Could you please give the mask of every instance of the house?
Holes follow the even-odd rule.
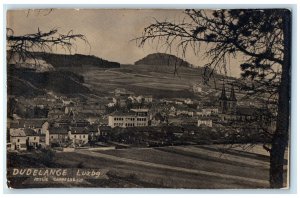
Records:
[[[132,102],[130,103],[136,103],[137,102],[135,96],[130,96],[129,95],[128,100]]]
[[[76,145],[81,146],[87,144],[89,140],[88,138],[89,134],[89,131],[87,127],[70,127],[69,131],[70,133],[70,138],[73,142]]]
[[[85,116],[81,114],[77,114],[72,111],[69,115],[65,115],[53,121],[55,127],[67,127],[71,126],[76,127],[85,127],[89,125],[90,123],[83,117]]]
[[[32,148],[37,149],[40,145],[40,134],[36,133],[34,130],[26,128],[12,128],[10,129],[9,130],[9,149],[12,150],[27,150],[28,148]]]
[[[132,98],[134,98],[134,102],[135,101],[138,103],[142,103],[143,101],[143,97],[144,96],[140,95]]]
[[[100,135],[99,126],[98,124],[94,124],[90,125],[87,127],[90,139],[92,140],[96,140],[99,135]]]
[[[24,120],[24,128],[28,128],[32,129],[36,132],[41,134],[45,134],[45,133],[49,126],[49,122],[47,120],[43,119],[26,119],[28,120]]]
[[[126,94],[126,89],[124,88],[116,88],[114,91],[114,95],[116,96],[120,96],[122,94]]]
[[[153,102],[153,98],[152,95],[145,95],[144,98],[144,102],[147,103],[152,103]]]
[[[10,127],[8,128],[26,128],[34,130],[37,133],[41,134],[45,133],[45,132],[49,126],[49,124],[46,119],[40,119],[35,118],[31,119],[21,119],[15,120],[10,122]]]
[[[34,148],[32,149],[37,149],[40,145],[40,134],[36,133],[34,130],[30,129],[24,129],[25,134],[27,138],[27,147]]]
[[[131,97],[133,96],[129,97],[131,98],[133,102],[141,103],[145,102],[143,103],[151,103],[153,102],[153,98],[152,95],[141,95],[134,97],[135,96]]]
[[[183,106],[178,106],[176,109],[176,113],[177,117],[179,115],[185,115],[193,117],[195,115],[196,111],[193,109]]]
[[[51,109],[48,113],[48,119],[52,120],[61,118],[65,113],[65,112],[60,109],[56,108],[55,109]]]
[[[205,116],[218,115],[219,111],[220,110],[216,107],[210,107],[212,108],[205,107],[207,108],[202,108],[202,110],[197,112],[196,115],[203,116],[201,117]]]
[[[24,122],[20,122],[20,119],[16,120],[7,120],[7,128],[12,129],[10,128],[16,129],[20,128],[24,128]]]
[[[198,126],[202,126],[202,125],[210,127],[214,126],[213,125],[213,120],[211,118],[207,117],[202,117],[204,118],[200,118],[198,121],[197,127]]]
[[[45,144],[48,145],[56,144],[61,146],[67,143],[70,139],[70,135],[68,129],[69,128],[63,127],[52,127],[47,130],[45,138]]]
[[[13,128],[9,129],[9,134],[10,150],[17,150],[22,151],[27,150],[27,137],[23,128],[11,129]]]
[[[175,106],[171,106],[169,109],[168,114],[170,116],[176,116],[176,112],[177,110]]]
[[[50,124],[47,120],[42,126],[40,133],[41,135],[45,135],[47,130],[49,129],[50,125]]]
[[[81,146],[89,142],[89,137],[88,139],[89,133],[89,129],[86,127],[52,127],[47,131],[45,139],[46,145],[54,145],[62,147],[69,147],[74,145]]]
[[[116,97],[113,97],[113,102],[115,105],[116,106],[122,107],[126,107],[127,103],[128,97],[120,96]]]
[[[202,110],[198,111],[200,110],[196,111],[195,115],[196,114],[198,116],[203,117],[207,116],[211,116],[211,112],[209,112],[203,113]]]
[[[101,125],[100,127],[99,125],[99,130],[100,136],[105,136],[111,133],[112,129],[112,127],[105,125]]]

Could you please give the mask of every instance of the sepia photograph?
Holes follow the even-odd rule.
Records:
[[[11,9],[6,12],[6,77],[7,81],[6,148],[6,176],[8,188],[18,189],[33,188],[80,188],[85,187],[104,188],[205,189],[290,189],[290,123],[292,42],[292,10],[282,8],[264,9],[191,9]]]

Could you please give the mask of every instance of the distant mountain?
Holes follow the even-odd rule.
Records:
[[[53,68],[66,67],[76,67],[93,66],[103,68],[119,68],[121,63],[109,61],[92,55],[72,54],[56,54],[52,53],[36,52],[32,53],[32,57],[27,59],[26,61],[22,61],[17,54],[10,55],[11,51],[7,51],[7,57],[14,57],[7,60],[9,64],[15,64],[26,68],[30,68],[30,66],[35,65],[43,66],[48,65],[55,67]],[[38,65],[37,63],[36,65],[37,61],[38,59]]]
[[[17,68],[12,65],[8,65],[7,76],[7,89],[8,95],[25,96],[33,97],[39,95],[45,94],[46,92],[51,91],[62,94],[77,94],[88,93],[91,91],[83,85],[84,81],[83,77],[72,72],[66,71],[58,71],[36,72],[35,70],[26,68]]]
[[[134,63],[136,65],[162,65],[173,66],[192,67],[192,64],[188,63],[190,62],[185,61],[182,59],[170,54],[162,53],[152,53],[154,54],[150,54],[143,58],[139,60]]]
[[[211,78],[210,80],[210,84],[215,83],[212,81],[216,81],[220,80],[222,81],[225,79],[231,79],[231,77],[226,76],[222,74],[220,74],[207,67],[197,67],[182,59],[173,55],[164,53],[152,53],[154,54],[150,54],[143,58],[135,62],[134,65],[138,65],[151,66],[155,67],[156,71],[164,72],[166,66],[169,66],[175,68],[174,66],[178,66],[188,70],[192,70],[190,71],[199,74],[199,78],[203,76],[204,75],[208,77],[206,78],[212,77],[210,76],[213,75],[213,79]],[[172,69],[168,68],[167,71],[172,71]],[[178,74],[183,71],[178,70]],[[203,77],[202,80],[204,80]],[[162,66],[164,67],[159,67]]]
[[[51,65],[56,68],[59,67],[77,67],[92,66],[104,68],[119,68],[121,63],[113,62],[91,55],[73,54],[63,54],[43,53],[39,52],[34,54],[36,57],[44,60]]]

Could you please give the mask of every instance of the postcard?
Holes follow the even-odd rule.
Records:
[[[290,105],[291,35],[291,11],[287,9],[192,9],[32,9],[8,10],[6,35],[7,43],[7,184],[9,188],[60,188],[64,187],[133,188],[234,189],[289,188]]]

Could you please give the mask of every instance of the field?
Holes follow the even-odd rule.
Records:
[[[112,68],[110,69],[90,67],[86,68],[72,68],[73,71],[84,76],[85,84],[98,95],[104,95],[112,91],[116,88],[124,88],[137,94],[150,94],[157,98],[168,97],[188,97],[192,98],[197,97],[190,91],[190,87],[195,83],[199,83],[201,80],[201,70],[199,69],[179,67],[178,75],[174,75],[174,67],[170,66],[160,66],[126,65],[121,65],[121,68]],[[64,70],[68,68],[60,68]]]
[[[96,180],[90,181],[85,185],[92,187],[151,187],[174,188],[198,188],[202,189],[221,188],[268,188],[268,182],[269,160],[268,154],[259,145],[247,150],[242,150],[238,148],[234,148],[226,149],[225,153],[219,149],[224,149],[224,145],[216,146],[195,145],[193,146],[179,146],[152,148],[141,148],[98,151],[80,150],[70,153],[58,152],[55,156],[54,162],[51,166],[57,167],[74,168],[97,168],[109,170],[108,175],[109,179]],[[61,188],[65,185],[61,183]],[[24,166],[24,162],[23,164],[18,166]]]

